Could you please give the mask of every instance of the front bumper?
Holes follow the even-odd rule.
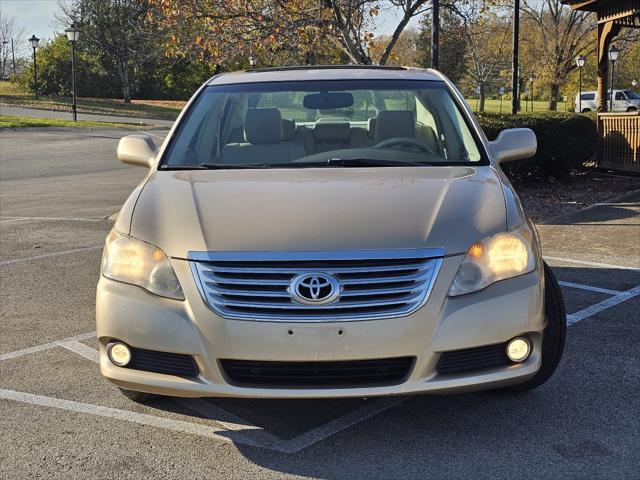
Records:
[[[298,398],[379,396],[419,393],[444,393],[492,388],[519,383],[535,375],[540,366],[542,333],[545,327],[543,281],[539,271],[497,283],[477,293],[453,298],[447,297],[447,292],[464,256],[445,257],[427,303],[413,314],[402,318],[332,323],[276,322],[261,322],[223,319],[209,309],[200,296],[188,262],[184,260],[170,260],[185,292],[186,302],[157,297],[137,287],[101,278],[97,290],[97,331],[100,347],[100,367],[102,375],[123,388],[165,395],[192,397]],[[351,388],[265,388],[230,385],[219,366],[219,359],[270,361],[328,361],[378,359],[415,356],[414,365],[405,381],[396,385]],[[441,375],[435,370],[442,352],[502,343],[523,333],[533,341],[533,351],[529,358],[520,364],[463,373]],[[136,348],[192,355],[198,366],[199,377],[187,378],[118,367],[111,363],[106,353],[106,345],[115,338]]]

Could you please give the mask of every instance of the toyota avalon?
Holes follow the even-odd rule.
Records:
[[[402,68],[340,66],[277,68],[216,75],[194,94],[159,149],[148,135],[122,137],[116,155],[123,162],[148,168],[148,174],[126,201],[106,241],[97,291],[97,326],[101,373],[135,401],[144,401],[149,395],[290,398],[371,396],[480,390],[521,391],[537,387],[550,378],[561,358],[566,330],[564,307],[558,283],[542,259],[537,234],[500,166],[505,162],[534,157],[537,137],[528,129],[505,130],[490,143],[458,90],[437,71]]]

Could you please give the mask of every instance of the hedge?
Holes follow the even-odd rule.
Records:
[[[494,140],[502,130],[512,128],[530,128],[536,133],[538,141],[538,150],[536,156],[532,159],[513,162],[504,165],[504,172],[514,181],[519,181],[531,176],[546,179],[550,177],[560,180],[566,179],[572,171],[579,169],[588,161],[592,159],[596,152],[597,134],[595,115],[580,115],[549,112],[521,115],[509,115],[481,114],[477,116],[489,140]]]

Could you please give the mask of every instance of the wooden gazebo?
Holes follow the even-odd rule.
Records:
[[[603,168],[627,171],[640,172],[640,112],[618,113],[607,113],[608,83],[608,52],[614,38],[620,33],[623,28],[640,28],[640,0],[562,0],[573,9],[592,12],[597,15],[598,29],[597,49],[598,65],[598,128],[599,134],[598,165]]]

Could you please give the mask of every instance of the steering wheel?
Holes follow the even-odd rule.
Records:
[[[406,137],[395,137],[382,141],[377,144],[372,148],[389,148],[395,146],[411,146],[416,147],[426,153],[432,155],[437,156],[436,152],[428,145],[414,138]]]

